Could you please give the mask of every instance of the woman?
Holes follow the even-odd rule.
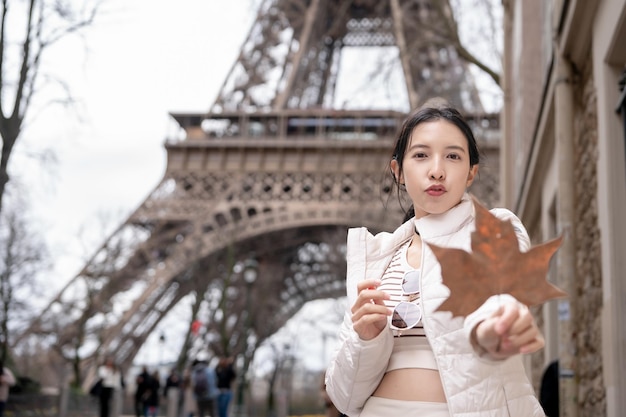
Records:
[[[99,395],[100,409],[100,417],[109,417],[113,397],[115,392],[121,390],[122,386],[122,376],[112,357],[107,357],[103,365],[98,368],[98,376],[102,381]]]
[[[228,417],[228,409],[233,397],[232,385],[236,378],[236,373],[234,369],[234,357],[220,357],[220,358],[215,370],[217,379],[217,387],[219,390],[219,394],[217,400],[218,417]]]
[[[350,310],[346,315],[340,334],[340,346],[326,374],[327,391],[336,408],[350,416],[370,417],[395,415],[429,417],[470,416],[544,416],[525,373],[520,354],[533,352],[543,347],[544,341],[528,309],[508,295],[495,296],[467,317],[454,317],[448,312],[434,312],[449,295],[449,289],[442,284],[440,265],[427,244],[471,250],[470,238],[474,225],[474,207],[467,191],[478,173],[479,151],[471,129],[456,109],[440,104],[427,104],[405,121],[395,146],[390,166],[395,185],[409,196],[413,205],[409,219],[393,233],[370,234],[365,228],[350,229],[348,236],[347,260],[348,264],[347,287]],[[502,220],[510,220],[514,225],[522,252],[529,248],[529,238],[519,219],[507,209],[496,209],[491,212]]]

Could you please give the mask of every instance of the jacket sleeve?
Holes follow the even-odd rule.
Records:
[[[393,347],[393,334],[390,328],[386,327],[376,338],[367,341],[361,340],[357,333],[353,330],[350,314],[346,313],[339,334],[339,346],[327,370],[325,379],[327,393],[338,410],[349,415],[358,415],[367,400],[375,390],[384,376]]]
[[[465,318],[464,325],[464,331],[469,341],[471,338],[471,332],[479,323],[488,318],[501,306],[512,301],[517,301],[514,297],[508,294],[500,294],[492,296],[475,311],[470,314]],[[492,209],[491,213],[501,220],[506,221],[510,221],[518,238],[519,248],[520,252],[527,252],[530,248],[530,240],[527,231],[517,216],[507,209],[497,208],[499,209]],[[474,346],[475,354],[480,354]],[[486,356],[485,359],[490,360]]]

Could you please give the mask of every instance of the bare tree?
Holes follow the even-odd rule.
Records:
[[[93,23],[100,1],[89,6],[90,2],[73,2],[69,0],[36,0],[20,1],[2,0],[0,12],[0,136],[2,140],[2,151],[0,157],[0,212],[2,212],[2,205],[5,188],[9,180],[8,168],[12,153],[22,131],[28,112],[32,105],[33,98],[43,90],[46,85],[51,85],[51,80],[44,77],[43,58],[46,52],[61,40],[72,34],[78,34]],[[65,88],[65,83],[61,80],[56,80]]]
[[[28,229],[24,216],[24,207],[16,205],[0,213],[0,358],[3,362],[8,356],[11,332],[19,330],[20,323],[26,323],[30,318],[30,312],[34,311],[32,299],[36,301],[38,293],[36,275],[45,265],[47,257],[44,245],[39,239],[39,235]]]
[[[64,369],[68,363],[71,367],[71,384],[76,387],[80,387],[84,377],[84,360],[94,360],[98,352],[85,353],[85,345],[95,340],[100,344],[107,324],[104,316],[113,309],[109,297],[100,297],[104,290],[102,277],[108,276],[112,271],[112,266],[121,263],[120,259],[124,259],[125,250],[130,242],[117,234],[104,244],[92,257],[85,259],[85,266],[79,275],[66,284],[66,288],[70,286],[80,295],[72,300],[64,300],[58,295],[42,310],[37,307],[38,315],[30,319],[27,327],[18,332],[12,340],[11,347],[17,351],[27,363],[30,359],[26,347],[33,343],[40,343],[40,347],[45,347],[47,361],[42,361],[33,377],[40,378],[44,368],[51,369]],[[109,213],[100,213],[95,220],[90,220],[90,228],[103,235],[109,230],[114,216]],[[82,233],[79,239],[85,246],[85,257],[89,250],[86,237]],[[40,286],[45,287],[45,283],[40,281]],[[76,313],[85,310],[85,315]],[[43,355],[37,351],[40,360]],[[100,228],[93,225],[99,223]],[[47,298],[43,295],[39,300]],[[61,373],[55,372],[55,376]]]
[[[446,23],[446,27],[442,34],[451,44],[463,59],[476,66],[493,80],[496,85],[500,86],[501,43],[497,41],[502,35],[502,17],[501,12],[502,6],[499,1],[491,0],[450,0],[450,7],[449,12],[446,6],[447,1],[434,1],[437,11]],[[461,27],[467,28],[464,32]]]

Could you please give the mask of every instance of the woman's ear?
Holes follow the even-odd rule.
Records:
[[[472,166],[469,171],[466,184],[466,188],[470,186],[473,182],[478,172],[479,167],[477,163],[476,165]]]
[[[401,184],[402,182],[401,174],[399,164],[396,158],[393,158],[390,163],[390,166],[391,172],[394,178],[397,183]]]

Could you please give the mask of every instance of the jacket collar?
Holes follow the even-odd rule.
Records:
[[[466,193],[459,204],[445,213],[436,215],[431,214],[418,219],[413,218],[405,222],[392,233],[382,232],[373,237],[365,228],[357,228],[353,230],[362,232],[361,236],[369,243],[366,244],[368,256],[375,257],[387,256],[396,250],[399,245],[411,239],[417,229],[422,237],[426,242],[430,239],[451,234],[459,230],[474,219],[474,208],[472,198]]]
[[[448,235],[459,230],[474,218],[474,208],[473,201],[469,194],[465,193],[460,203],[446,212],[441,214],[431,214],[418,219],[413,218],[414,226],[423,239],[428,240],[428,239]]]

